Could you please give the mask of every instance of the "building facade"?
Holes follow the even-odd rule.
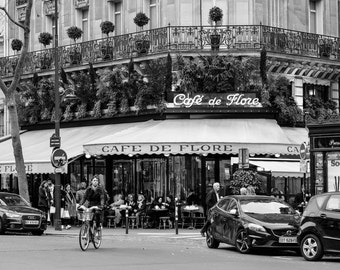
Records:
[[[335,0],[166,0],[88,0],[58,1],[59,16],[56,21],[54,0],[42,0],[33,2],[29,50],[22,78],[26,83],[36,76],[53,80],[54,71],[55,51],[52,45],[45,47],[37,41],[41,32],[48,32],[55,36],[55,23],[58,22],[58,51],[60,65],[70,82],[79,72],[103,74],[103,70],[128,70],[132,66],[138,77],[146,74],[146,67],[159,59],[171,58],[172,84],[165,103],[165,109],[160,113],[151,106],[145,112],[136,114],[135,106],[129,106],[128,113],[123,114],[122,110],[110,117],[96,118],[94,108],[87,119],[79,121],[66,119],[62,122],[61,145],[69,154],[69,164],[63,180],[76,188],[80,181],[98,174],[111,195],[118,193],[144,193],[149,198],[171,194],[184,201],[189,189],[194,189],[203,204],[206,191],[214,181],[220,181],[227,194],[238,165],[240,149],[248,148],[250,156],[249,166],[258,171],[263,187],[261,192],[269,194],[272,187],[277,187],[285,193],[287,201],[301,190],[301,185],[306,185],[310,192],[314,193],[307,172],[301,172],[299,167],[299,145],[308,140],[307,132],[304,127],[280,127],[277,122],[277,111],[263,107],[259,93],[238,98],[234,94],[240,89],[233,89],[231,96],[212,92],[207,100],[200,100],[199,91],[192,91],[181,97],[183,81],[178,63],[179,56],[199,66],[199,57],[231,57],[236,59],[261,58],[261,50],[266,49],[266,72],[275,78],[281,76],[287,79],[289,92],[302,112],[306,109],[308,98],[317,98],[325,103],[331,101],[339,108],[339,1]],[[27,144],[24,149],[31,190],[43,179],[53,176],[54,170],[49,163],[49,140],[53,133],[53,122],[37,117],[28,119],[22,128],[27,131],[22,135]],[[0,58],[2,79],[8,83],[11,79],[17,56],[10,46],[13,39],[23,39],[23,32],[13,24],[9,23],[3,45],[4,57]],[[10,153],[0,157],[1,188],[16,189],[14,159]],[[20,22],[25,18],[26,0],[17,0],[7,2],[9,13]],[[217,5],[223,12],[223,18],[216,24],[209,19],[209,9]],[[83,32],[81,38],[76,41],[69,38],[66,30],[72,26],[78,26]],[[151,20],[143,27],[138,27],[133,21],[138,12],[144,12]],[[114,32],[107,35],[101,32],[100,24],[105,21],[112,21],[115,27]],[[28,152],[38,146],[43,137],[46,143],[40,147],[45,156]],[[9,131],[3,115],[3,136]],[[217,99],[233,106],[218,106]],[[217,44],[211,39],[214,34],[219,35]],[[6,105],[2,111],[0,98],[0,114],[6,115]],[[6,149],[11,146],[6,140],[2,145]],[[143,79],[151,81],[150,74]],[[109,105],[101,110],[110,110]]]

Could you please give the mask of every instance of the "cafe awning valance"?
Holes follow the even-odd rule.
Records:
[[[272,175],[272,176],[279,177],[303,177],[303,172],[300,171],[300,161],[298,160],[285,161],[279,160],[250,160],[249,162],[254,165],[257,166],[259,171],[270,171]]]
[[[276,121],[271,119],[169,119],[165,120],[152,120],[142,123],[133,124],[131,127],[111,135],[104,136],[98,139],[84,143],[84,150],[86,154],[95,155],[121,155],[162,154],[166,155],[185,154],[197,154],[201,155],[214,154],[238,154],[239,148],[248,148],[250,154],[276,154],[297,155],[297,147],[292,147],[291,142]]]
[[[26,131],[20,135],[26,169],[26,173],[54,173],[56,169],[51,165],[50,156],[51,158],[52,149],[50,146],[50,138],[54,132],[54,129],[47,129],[45,130]],[[61,140],[61,148],[66,151],[69,162],[70,161],[83,154],[83,144],[89,141],[99,138],[108,134],[113,134],[123,129],[131,126],[131,124],[124,124],[89,126],[81,127],[63,128],[60,130]],[[0,143],[0,174],[12,174],[16,173],[15,164],[11,139],[9,139]],[[67,171],[61,171],[62,173]]]

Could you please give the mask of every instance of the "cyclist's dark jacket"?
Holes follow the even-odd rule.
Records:
[[[100,186],[97,187],[96,190],[92,190],[91,186],[86,189],[83,199],[80,203],[80,205],[83,205],[87,200],[89,204],[87,207],[97,206],[103,208],[104,206],[105,200],[105,196],[104,189]]]

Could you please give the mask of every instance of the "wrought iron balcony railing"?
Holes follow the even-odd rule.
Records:
[[[216,27],[206,26],[171,26],[144,31],[115,36],[69,45],[58,47],[58,53],[60,60],[60,66],[66,68],[71,66],[84,65],[91,63],[95,63],[127,59],[134,57],[156,54],[164,52],[180,52],[195,51],[200,52],[217,51],[224,52],[240,50],[258,50],[265,46],[268,52],[275,52],[283,54],[306,56],[316,58],[325,58],[336,61],[340,61],[339,46],[339,38],[335,37],[296,31],[262,25],[229,25]],[[47,70],[54,69],[54,48],[31,52],[27,55],[24,67],[24,74],[39,72]],[[0,58],[0,76],[7,77],[13,76],[13,72],[18,60],[19,55],[14,55]]]

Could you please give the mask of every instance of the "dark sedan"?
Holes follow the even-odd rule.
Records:
[[[290,249],[298,251],[297,235],[300,216],[291,206],[272,197],[266,196],[249,196],[233,195],[227,196],[222,199],[213,207],[209,210],[208,217],[210,224],[207,230],[206,238],[206,242],[209,248],[217,248],[221,242],[235,246],[240,253],[249,253],[252,248],[273,248]]]
[[[303,213],[300,225],[300,230],[298,234],[298,238],[300,245],[301,253],[306,260],[311,261],[320,260],[324,254],[328,254],[335,253],[340,254],[340,192],[330,192],[314,196],[309,200],[308,204]]]
[[[35,208],[31,207],[27,201],[23,199],[20,195],[4,192],[0,192],[0,234],[2,234],[6,231],[19,232],[30,232],[35,235],[41,235],[46,230],[47,222],[45,213]]]

